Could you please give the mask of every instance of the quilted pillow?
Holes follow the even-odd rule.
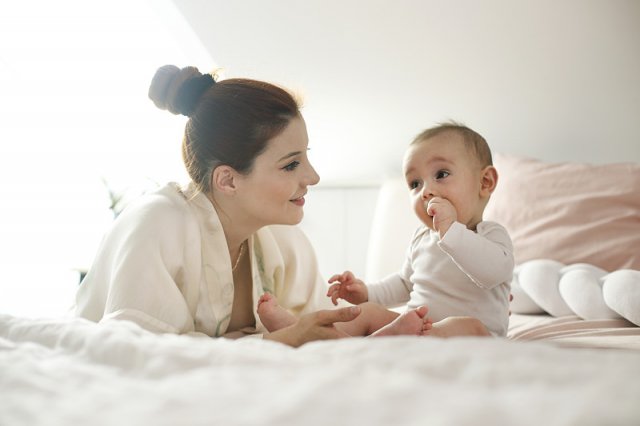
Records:
[[[513,240],[516,265],[535,259],[550,259],[564,264],[587,263],[609,272],[621,269],[631,269],[640,270],[640,163],[623,163],[596,165],[577,163],[552,163],[495,153],[494,162],[499,174],[498,185],[485,211],[484,219],[501,223],[510,233]]]

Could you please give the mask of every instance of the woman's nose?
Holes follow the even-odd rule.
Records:
[[[309,164],[309,169],[307,173],[306,184],[309,185],[314,185],[318,183],[320,179],[319,175],[317,173],[311,164]]]

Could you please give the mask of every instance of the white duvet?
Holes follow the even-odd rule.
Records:
[[[225,340],[173,335],[155,335],[125,321],[98,325],[81,319],[31,320],[0,315],[0,425],[352,425],[640,425],[640,351],[577,349],[555,347],[547,343],[520,342],[497,339],[462,338],[446,340],[424,337],[357,338],[311,343],[297,349],[258,339]]]

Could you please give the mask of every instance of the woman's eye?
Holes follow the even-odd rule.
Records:
[[[441,179],[446,177],[449,176],[449,172],[443,170],[436,172],[436,179]]]
[[[287,171],[292,171],[296,169],[299,166],[300,162],[298,161],[293,161],[282,168]]]

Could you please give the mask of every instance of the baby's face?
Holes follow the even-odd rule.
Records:
[[[433,218],[427,214],[427,206],[430,200],[437,196],[446,200],[453,206],[457,215],[457,221],[472,229],[481,221],[485,203],[480,197],[482,169],[472,152],[466,147],[461,135],[454,132],[445,132],[410,146],[405,155],[403,167],[414,210],[419,219],[427,226],[433,230]]]

